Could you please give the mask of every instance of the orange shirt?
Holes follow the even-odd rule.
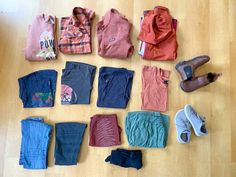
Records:
[[[143,47],[143,53],[142,57],[145,59],[162,60],[175,60],[177,56],[177,49],[178,45],[176,39],[176,33],[175,28],[173,24],[171,15],[169,14],[169,10],[164,7],[158,6],[153,10],[151,10],[147,12],[144,16],[144,18],[141,27],[141,31],[138,37],[138,39],[144,42],[141,47]]]
[[[167,110],[168,92],[168,82],[170,74],[170,71],[155,67],[149,66],[143,66],[142,73],[142,90],[141,94],[142,100],[142,104],[141,109],[144,110],[148,110],[159,111],[163,112]]]

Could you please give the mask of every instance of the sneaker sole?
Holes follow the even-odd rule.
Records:
[[[186,110],[187,104],[184,108],[184,111],[187,118],[191,124],[193,128],[194,132],[196,136],[204,136],[207,134],[199,134],[196,129],[196,128],[193,123],[188,116],[186,112],[188,112]]]

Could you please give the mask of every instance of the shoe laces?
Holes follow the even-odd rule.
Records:
[[[188,128],[192,127],[191,126],[190,122],[187,120],[188,121],[184,121],[185,126]]]
[[[192,111],[193,113],[198,119],[199,120],[204,124],[205,124],[205,117],[201,117],[198,113],[193,110]]]

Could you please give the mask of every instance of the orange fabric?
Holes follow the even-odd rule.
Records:
[[[144,18],[141,27],[141,31],[138,37],[139,40],[143,41],[142,46],[143,44],[144,49],[143,56],[141,56],[145,59],[162,60],[175,60],[177,56],[177,49],[178,45],[176,39],[176,32],[172,22],[172,18],[169,13],[168,9],[164,7],[159,6],[152,10],[147,12],[144,16]]]
[[[168,92],[168,82],[170,74],[170,71],[155,67],[149,66],[143,66],[142,73],[142,93],[141,91],[142,104],[141,109],[144,110],[160,111],[163,112],[167,110]]]

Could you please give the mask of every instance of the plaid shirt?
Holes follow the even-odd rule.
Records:
[[[92,52],[91,45],[91,21],[95,14],[94,11],[85,8],[75,7],[73,10],[73,15],[69,17],[62,17],[61,22],[61,34],[59,44],[59,49],[62,53],[71,54],[79,54],[90,53]]]

